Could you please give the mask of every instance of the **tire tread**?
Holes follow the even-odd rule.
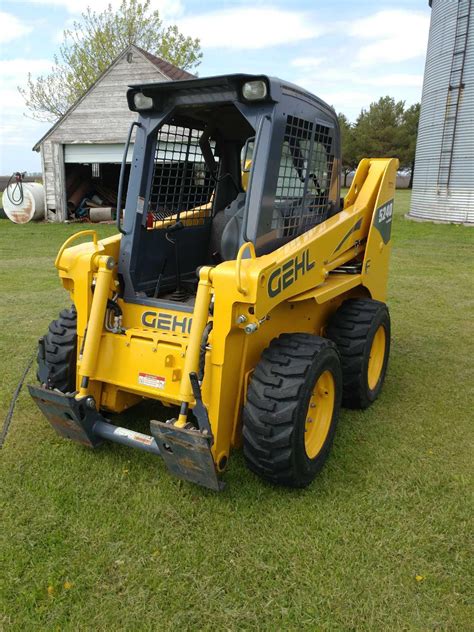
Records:
[[[346,300],[329,321],[326,332],[327,337],[337,345],[340,353],[343,372],[343,405],[350,408],[365,408],[370,403],[365,396],[365,376],[363,372],[363,361],[366,350],[367,336],[377,314],[382,310],[388,311],[385,303],[373,299],[358,298]]]
[[[247,399],[243,413],[243,449],[246,462],[249,469],[261,477],[274,483],[292,486],[306,486],[310,481],[294,482],[292,466],[292,436],[294,431],[295,415],[300,399],[300,395],[316,354],[328,347],[336,348],[334,343],[327,339],[304,333],[295,334],[282,334],[271,342],[262,354],[261,359],[254,372],[248,390]]]
[[[63,392],[72,392],[75,388],[75,374],[77,347],[77,313],[74,305],[69,309],[65,309],[61,311],[58,318],[50,323],[47,334],[39,342],[37,361],[38,361],[37,380],[52,389],[57,389]]]

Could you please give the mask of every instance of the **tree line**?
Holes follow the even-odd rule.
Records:
[[[164,26],[158,10],[152,8],[151,0],[123,0],[117,10],[109,5],[103,12],[96,12],[89,8],[64,34],[64,39],[54,60],[55,64],[50,73],[33,80],[30,74],[26,86],[19,89],[32,116],[41,120],[54,121],[61,117],[93,84],[101,74],[128,45],[134,44],[184,69],[192,70],[198,66],[202,57],[199,39],[184,36],[176,26]],[[411,170],[410,187],[412,182],[417,130],[420,107],[419,103],[405,109],[405,103],[386,96],[361,111],[355,123],[351,123],[343,113],[338,115],[341,133],[343,182],[345,186],[348,174],[356,168],[362,157],[399,157],[401,168]]]
[[[347,176],[355,170],[362,157],[397,157],[400,162],[400,168],[410,170],[410,176],[409,188],[412,187],[417,133],[420,110],[419,102],[405,109],[405,101],[397,101],[389,96],[385,96],[370,105],[368,109],[362,109],[354,124],[350,122],[343,113],[338,114],[341,136],[343,185],[347,185]]]

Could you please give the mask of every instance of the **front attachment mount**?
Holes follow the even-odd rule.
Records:
[[[179,478],[193,482],[219,492],[225,484],[218,479],[216,470],[211,451],[212,436],[194,428],[184,427],[178,427],[174,424],[151,420],[150,427],[152,433],[160,450],[161,455],[170,471]]]
[[[205,426],[205,430],[189,427],[178,427],[174,424],[175,420],[164,422],[152,420],[150,424],[151,435],[143,434],[130,429],[113,425],[95,408],[94,401],[90,398],[76,399],[74,394],[66,394],[40,386],[28,385],[30,394],[55,431],[61,436],[88,447],[94,448],[102,444],[104,440],[114,442],[162,456],[170,472],[180,478],[219,491],[225,486],[218,478],[211,452],[212,434],[207,430],[204,416],[208,411],[198,409],[200,424]],[[200,402],[200,391],[196,390],[197,401]]]
[[[51,390],[40,386],[28,385],[29,393],[51,425],[59,435],[91,448],[96,447],[102,443],[101,437],[96,434],[94,430],[95,423],[103,418],[101,414],[87,406],[86,399],[78,400],[71,394],[64,394],[56,390]]]

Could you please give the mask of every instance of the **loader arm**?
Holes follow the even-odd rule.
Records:
[[[217,296],[226,295],[224,288],[233,284],[237,291],[233,296],[238,303],[254,305],[254,312],[241,327],[251,324],[258,326],[270,311],[283,301],[296,300],[299,295],[315,295],[331,282],[331,273],[337,273],[337,269],[359,256],[365,257],[357,280],[375,299],[384,300],[387,275],[388,256],[390,251],[391,204],[393,200],[398,159],[364,159],[359,166],[342,211],[267,256],[242,258],[240,270],[235,262],[227,262],[215,268],[212,274],[213,283]],[[248,290],[246,294],[238,291],[239,281],[243,276]],[[376,268],[371,263],[375,256],[384,266]]]

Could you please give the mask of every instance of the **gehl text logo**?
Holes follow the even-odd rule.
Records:
[[[190,333],[192,321],[192,317],[182,317],[168,313],[151,311],[147,311],[142,314],[142,323],[145,327],[149,327],[155,329],[160,329],[166,331],[174,332],[178,331],[181,333]]]
[[[293,284],[296,280],[314,267],[316,261],[310,261],[309,256],[309,249],[307,249],[300,255],[290,259],[281,266],[275,269],[271,274],[268,280],[268,293],[270,297],[274,297]]]

